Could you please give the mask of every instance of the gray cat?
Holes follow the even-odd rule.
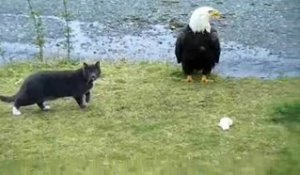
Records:
[[[49,106],[44,104],[45,101],[52,100],[59,98],[66,97],[73,97],[81,108],[85,108],[90,100],[90,90],[92,89],[94,81],[99,78],[101,74],[101,70],[99,61],[95,64],[89,65],[83,62],[83,67],[77,70],[57,71],[44,71],[35,73],[26,78],[18,92],[12,96],[4,96],[0,95],[0,100],[6,102],[14,102],[14,105],[12,109],[12,115],[21,115],[19,108],[22,106],[26,106],[34,104],[37,104],[41,110],[47,110],[51,108]]]

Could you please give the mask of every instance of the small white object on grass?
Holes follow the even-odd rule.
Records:
[[[222,117],[220,120],[219,124],[217,125],[219,126],[224,130],[229,130],[231,125],[233,124],[233,120],[228,117]]]

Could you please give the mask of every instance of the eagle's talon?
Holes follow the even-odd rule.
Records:
[[[205,84],[208,84],[210,82],[215,82],[213,80],[207,79],[207,78],[204,74],[201,79],[201,82]]]
[[[193,82],[193,80],[192,76],[188,75],[190,76],[187,76],[187,79],[185,81],[189,83]]]

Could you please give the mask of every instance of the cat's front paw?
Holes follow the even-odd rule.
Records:
[[[87,108],[88,104],[86,103],[84,103],[80,105],[80,108],[83,109]]]
[[[45,111],[47,111],[51,109],[52,108],[48,105],[45,105],[43,109]]]

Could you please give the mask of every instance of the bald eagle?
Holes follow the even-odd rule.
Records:
[[[178,36],[176,42],[175,50],[175,54],[177,58],[177,62],[182,64],[183,71],[187,77],[186,82],[193,82],[192,76],[193,72],[201,70],[203,75],[202,74],[201,82],[205,83],[205,84],[212,80],[207,79],[207,75],[209,75],[211,71],[214,67],[219,61],[220,54],[221,50],[217,31],[209,23],[210,19],[218,19],[222,16],[219,11],[213,8],[209,7],[198,7],[191,15],[189,23]]]

